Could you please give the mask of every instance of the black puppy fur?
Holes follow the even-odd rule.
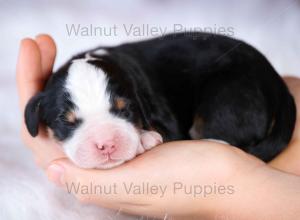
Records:
[[[157,130],[163,137],[164,141],[184,139],[190,139],[189,131],[193,124],[198,138],[216,139],[223,140],[246,151],[266,161],[270,160],[283,150],[290,140],[294,127],[296,114],[294,101],[282,79],[263,55],[255,49],[244,42],[223,36],[205,33],[196,33],[192,35],[180,34],[172,34],[159,38],[112,47],[102,47],[82,53],[74,57],[55,73],[48,82],[45,90],[31,99],[26,108],[25,116],[27,128],[33,137],[37,135],[39,122],[43,123],[52,129],[56,138],[62,141],[71,136],[73,132],[81,123],[82,118],[70,123],[64,119],[64,113],[74,107],[63,87],[67,76],[67,71],[73,59],[84,58],[86,53],[102,59],[86,61],[104,70],[109,80],[109,89],[112,95],[111,102],[120,97],[125,100],[126,107],[121,110],[112,107],[111,112],[132,122],[136,127],[148,130]],[[108,53],[100,56],[92,53],[97,50],[102,48]]]

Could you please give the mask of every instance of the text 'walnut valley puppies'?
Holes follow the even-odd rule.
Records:
[[[223,36],[204,33],[197,33],[187,35],[183,34],[171,34],[160,38],[112,47],[102,47],[79,54],[71,59],[50,78],[44,90],[31,99],[25,110],[26,125],[32,137],[37,135],[39,122],[45,124],[61,144],[68,157],[77,165],[84,168],[110,168],[121,164],[163,142],[184,139],[213,139],[222,141],[238,147],[266,161],[270,160],[283,150],[291,138],[295,122],[295,105],[293,99],[283,81],[263,55],[246,43]]]

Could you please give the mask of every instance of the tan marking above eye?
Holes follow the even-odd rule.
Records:
[[[115,99],[115,103],[114,103],[116,108],[119,110],[121,110],[125,108],[126,104],[125,100],[122,98],[117,98]]]
[[[66,113],[65,117],[68,122],[73,123],[76,121],[76,115],[74,111],[70,111]]]

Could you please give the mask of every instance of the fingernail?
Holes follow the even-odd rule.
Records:
[[[64,171],[64,168],[62,166],[55,164],[53,164],[49,166],[47,170],[47,175],[49,180],[56,184],[56,185],[61,186],[63,185],[62,179]]]

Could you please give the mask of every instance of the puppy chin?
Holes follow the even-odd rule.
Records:
[[[98,166],[94,168],[101,169],[110,169],[118,166],[126,162],[127,161],[121,160],[117,161],[113,161],[104,163],[99,165],[100,166]]]
[[[77,166],[84,169],[109,169],[120,165],[126,162],[128,160],[118,159],[108,159],[104,161],[100,159],[98,161],[86,159],[80,159],[68,156],[69,159]]]
[[[129,158],[127,154],[125,159],[125,157],[123,158],[114,159],[110,158],[104,159],[99,157],[98,159],[94,158],[89,158],[89,156],[80,158],[76,157],[68,156],[75,165],[81,168],[86,169],[108,169],[113,168],[122,164],[134,158],[138,153],[137,151],[135,154],[131,154]]]
[[[73,161],[75,165],[81,168],[86,169],[110,169],[118,166],[126,162],[125,160],[113,160],[102,163],[96,164],[80,163],[79,162],[74,160],[75,161]]]

